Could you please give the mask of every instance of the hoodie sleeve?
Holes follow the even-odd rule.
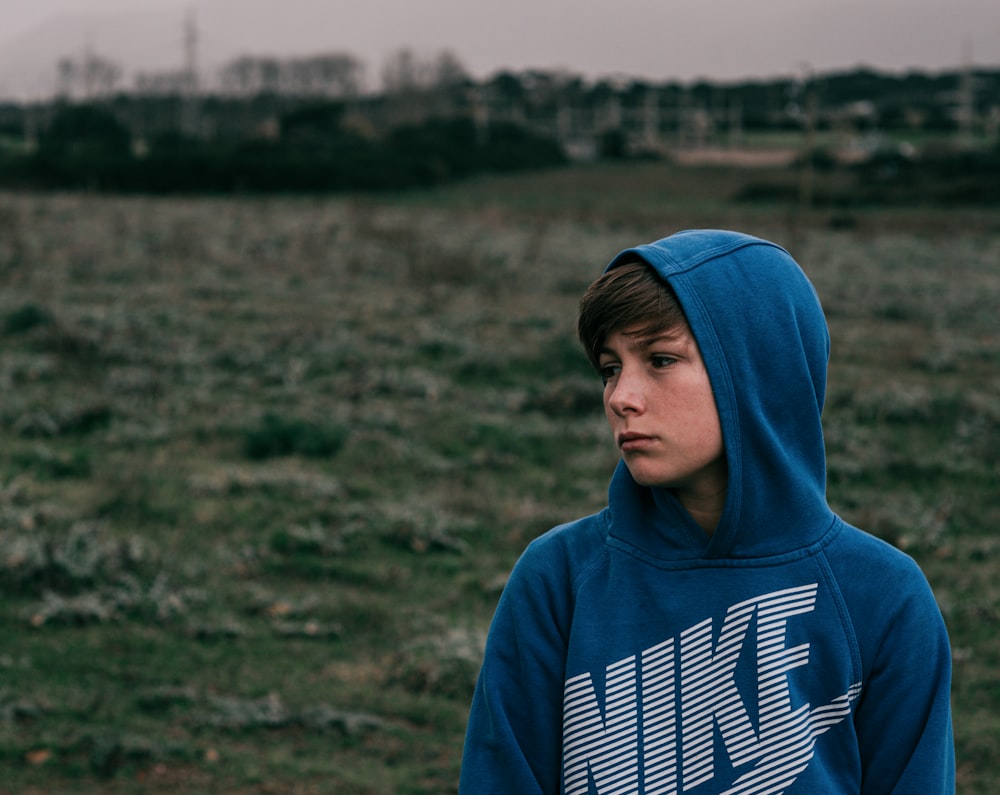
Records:
[[[854,574],[876,584],[874,596],[859,632],[866,687],[854,715],[863,774],[861,795],[920,792],[926,795],[952,795],[955,791],[955,764],[950,701],[951,673],[951,651],[944,620],[928,583],[913,561],[897,552],[889,566],[884,556],[869,559],[867,569]]]
[[[501,596],[488,637],[484,659],[474,696],[466,735],[459,789],[460,795],[558,795],[561,785],[562,697],[570,606],[569,583],[555,573],[565,568],[552,559],[553,545],[534,543],[517,563]]]

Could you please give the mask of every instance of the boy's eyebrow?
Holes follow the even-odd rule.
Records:
[[[636,349],[647,348],[659,342],[675,342],[689,336],[689,332],[682,328],[658,331],[650,333],[624,334],[629,340],[628,347],[634,350]],[[613,354],[614,352],[605,342],[599,350],[599,354]]]

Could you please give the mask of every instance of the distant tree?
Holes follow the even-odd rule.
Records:
[[[425,67],[410,48],[401,48],[390,55],[383,64],[381,75],[382,88],[385,94],[392,95],[415,91],[426,83],[424,72]]]
[[[70,98],[73,94],[77,81],[77,62],[74,58],[65,57],[58,60],[57,65],[57,96],[63,99]]]
[[[281,140],[288,145],[317,148],[328,147],[341,143],[346,134],[343,128],[344,104],[340,102],[323,102],[291,110],[281,116]]]
[[[446,50],[430,58],[421,58],[408,48],[401,48],[389,56],[383,65],[381,76],[383,91],[388,102],[391,124],[413,124],[430,117],[439,116],[450,116],[463,109],[463,91],[471,82],[465,69],[454,54]]]
[[[395,94],[412,91],[448,89],[468,84],[470,80],[467,70],[454,53],[449,50],[444,50],[429,58],[420,58],[411,48],[401,48],[390,55],[383,64],[381,76],[383,89],[386,94]]]
[[[262,57],[257,60],[257,69],[259,85],[258,92],[263,93],[279,93],[282,83],[282,72],[281,63],[278,59],[271,57]]]
[[[352,55],[334,53],[315,57],[311,60],[323,87],[323,92],[327,97],[342,98],[350,98],[359,95],[364,87],[365,69],[363,63]]]
[[[224,91],[246,97],[262,93],[278,93],[282,86],[282,64],[278,59],[271,57],[249,56],[242,56],[224,65],[220,71],[220,82]]]
[[[645,104],[649,95],[653,93],[653,88],[651,84],[645,81],[637,80],[633,80],[628,83],[620,93],[622,104],[631,107],[640,107]]]
[[[248,97],[263,93],[284,94],[335,99],[356,97],[362,91],[364,80],[364,66],[356,57],[344,53],[329,53],[318,55],[287,59],[259,56],[243,55],[223,65],[219,74],[223,93],[244,97]]]
[[[612,160],[621,159],[626,158],[627,150],[627,145],[626,136],[620,128],[608,129],[601,133],[598,139],[598,154],[600,158]]]
[[[91,104],[65,106],[59,109],[42,135],[40,141],[43,145],[70,149],[87,146],[98,147],[109,153],[128,153],[130,137],[128,130],[113,114],[102,108]]]
[[[111,96],[118,86],[123,74],[121,67],[111,60],[89,51],[80,58],[64,57],[57,61],[58,93],[63,98],[75,98],[89,100]]]
[[[31,158],[32,178],[44,185],[56,187],[98,187],[107,185],[130,164],[130,133],[109,110],[96,103],[64,105],[57,110],[48,126],[40,132],[38,148]]]
[[[327,54],[289,60],[283,66],[284,82],[293,94],[334,98],[347,98],[357,96],[362,89],[364,70],[362,63],[352,56],[345,54]]]
[[[186,70],[175,70],[162,72],[141,72],[136,75],[135,82],[135,89],[138,94],[145,96],[179,96],[192,91],[194,87],[190,72]]]
[[[525,116],[529,93],[527,88],[519,75],[508,71],[503,71],[496,74],[486,85],[486,95],[491,117],[495,117],[503,121],[521,122]]]
[[[123,71],[119,65],[105,58],[90,54],[84,59],[83,77],[86,97],[110,96],[116,88],[123,75]]]
[[[256,59],[250,56],[241,56],[223,65],[220,71],[220,81],[224,92],[247,97],[256,91],[255,79],[256,65]]]
[[[526,90],[519,76],[509,71],[501,71],[494,76],[488,84],[498,101],[510,103],[524,102],[526,95]]]
[[[470,77],[464,66],[453,52],[446,50],[439,53],[430,64],[429,75],[430,84],[434,87],[440,89],[451,89],[457,87],[464,86],[470,82]]]

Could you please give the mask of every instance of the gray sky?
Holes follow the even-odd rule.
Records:
[[[62,16],[63,25],[79,26],[79,45],[124,61],[126,68],[178,68],[181,60],[181,19],[191,11],[199,26],[201,63],[207,65],[244,53],[282,55],[337,51],[355,54],[376,74],[387,56],[404,45],[427,56],[449,48],[475,77],[485,77],[503,68],[562,68],[591,77],[619,74],[661,80],[706,78],[724,80],[848,69],[864,65],[887,71],[952,69],[969,58],[978,65],[1000,66],[1000,2],[996,0],[490,0],[133,0],[0,0],[0,47],[23,40]],[[113,20],[141,15],[156,16],[161,44],[143,44],[143,56],[161,63],[135,64],[124,42],[116,41]]]

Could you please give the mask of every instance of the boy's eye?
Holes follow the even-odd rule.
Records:
[[[659,368],[668,367],[676,362],[675,358],[671,356],[663,354],[655,354],[650,358],[654,367]]]
[[[599,371],[602,381],[605,385],[619,373],[621,369],[620,365],[616,364],[605,364],[600,367]]]

